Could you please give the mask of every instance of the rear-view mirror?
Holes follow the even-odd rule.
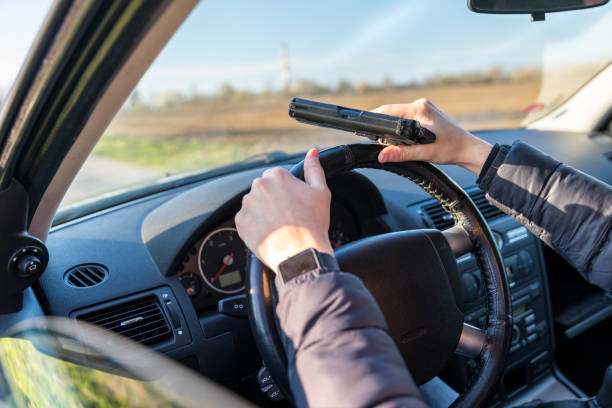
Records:
[[[468,0],[468,6],[470,10],[480,13],[509,14],[531,14],[535,20],[543,20],[545,13],[574,10],[600,6],[606,4],[610,0]]]

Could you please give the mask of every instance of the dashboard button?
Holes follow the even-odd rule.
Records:
[[[527,334],[530,334],[535,332],[537,328],[536,324],[532,324],[528,326],[527,325],[526,330]]]
[[[530,325],[528,324],[532,324],[535,320],[535,315],[533,314],[527,315],[524,319],[525,324]]]
[[[165,302],[166,308],[170,317],[175,328],[178,329],[181,327],[181,321],[178,310],[174,304],[170,299],[166,299]]]
[[[535,283],[531,285],[529,289],[530,289],[531,295],[532,297],[537,298],[540,294],[541,283]]]
[[[538,334],[542,336],[546,334],[547,326],[547,325],[546,321],[542,321],[537,324],[537,330]]]
[[[548,369],[550,365],[550,357],[548,352],[544,350],[544,352],[540,354],[534,358],[530,361],[531,371],[533,376],[537,376]]]
[[[527,338],[527,342],[530,343],[534,342],[537,338],[537,334],[534,333],[534,334],[529,335]]]
[[[247,303],[246,295],[239,295],[220,300],[218,304],[218,308],[219,312],[229,316],[247,318]]]
[[[514,346],[514,344],[518,344],[520,340],[520,331],[519,327],[515,324],[512,329],[512,337],[511,342]]]
[[[507,239],[509,243],[513,243],[517,241],[521,240],[527,237],[528,235],[528,230],[524,227],[523,226],[509,230],[505,233]]]

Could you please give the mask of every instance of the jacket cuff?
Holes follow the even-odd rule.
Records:
[[[500,165],[504,162],[507,155],[510,150],[510,146],[495,144],[487,158],[484,164],[476,183],[482,191],[486,191],[489,185],[495,176]]]

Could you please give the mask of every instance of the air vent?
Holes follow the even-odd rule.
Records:
[[[468,193],[484,217],[488,221],[494,219],[505,214],[501,210],[494,206],[487,200],[484,192],[478,189]]]
[[[450,214],[443,210],[442,206],[437,201],[422,207],[423,210],[427,215],[431,221],[431,224],[436,228],[440,230],[444,230],[453,226],[454,222],[453,218]],[[482,190],[477,189],[468,193],[487,221],[488,221],[505,214],[500,210],[494,206],[486,199],[485,194]]]
[[[85,264],[83,265],[79,265],[67,271],[64,277],[64,281],[67,285],[79,288],[86,288],[98,285],[107,279],[108,275],[108,269],[102,265],[96,264]]]
[[[102,309],[76,316],[78,319],[125,336],[137,342],[151,346],[157,344],[171,338],[172,334],[167,320],[155,296],[148,296],[148,297],[118,304]]]
[[[431,221],[432,225],[436,228],[440,230],[444,230],[449,228],[454,225],[454,220],[451,214],[447,213],[442,207],[438,201],[434,202],[434,203],[424,206],[423,209],[428,216]]]

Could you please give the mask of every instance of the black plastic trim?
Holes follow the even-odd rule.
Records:
[[[7,146],[10,133],[30,89],[42,66],[46,55],[50,48],[56,34],[59,30],[72,3],[72,0],[59,0],[53,4],[27,55],[23,65],[0,111],[0,146],[4,156],[0,162],[0,190],[8,187],[12,178],[14,167],[14,158],[19,154],[22,143],[17,143],[13,146]],[[12,149],[12,154],[7,156],[5,152],[6,148]]]
[[[546,11],[541,11],[537,10],[533,11],[524,11],[520,12],[506,11],[491,11],[475,7],[473,4],[473,0],[468,0],[468,6],[469,10],[477,13],[490,14],[542,14],[556,12],[572,11],[591,8],[602,6],[608,3],[609,0],[604,0],[604,2],[600,4],[586,5],[582,5],[579,7],[568,7],[560,8],[556,10]]]

